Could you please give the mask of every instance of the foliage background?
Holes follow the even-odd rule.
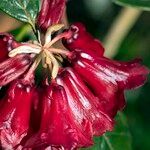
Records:
[[[99,39],[103,42],[111,26],[115,19],[120,13],[123,7],[119,6],[115,4],[110,0],[69,0],[67,7],[67,12],[69,23],[79,21],[85,24],[88,30],[91,34]],[[129,127],[129,130],[131,134],[132,140],[130,139],[130,143],[132,141],[132,145],[134,150],[150,150],[150,108],[150,76],[148,82],[142,87],[136,90],[128,91],[126,93],[127,106],[124,110],[125,115],[126,115]],[[114,59],[127,61],[136,58],[134,57],[139,57],[143,59],[143,63],[150,68],[150,13],[147,11],[143,11],[137,21],[128,34],[122,42],[115,55]],[[18,40],[22,40],[24,41],[29,40],[32,36],[32,34],[26,34],[30,28],[22,26],[23,24],[6,16],[1,12],[0,17],[1,20],[0,25],[1,26],[0,31],[10,31]],[[115,150],[131,149],[126,147],[122,148],[114,149]],[[95,150],[99,150],[99,148],[95,146]],[[109,132],[106,136],[110,137]],[[120,129],[119,125],[116,129]],[[114,142],[122,142],[118,140]],[[148,0],[149,5],[150,5],[150,1]],[[27,36],[21,36],[25,34]],[[104,142],[103,144],[100,146],[104,146]],[[117,34],[113,36],[118,36]],[[124,127],[124,132],[126,129]],[[99,139],[95,141],[98,142]],[[111,142],[113,143],[115,139]],[[126,1],[132,1],[128,0]]]

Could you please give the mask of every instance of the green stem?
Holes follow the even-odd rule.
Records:
[[[105,52],[105,56],[109,57],[109,58],[113,57],[117,54],[119,47],[124,39],[127,35],[136,22],[140,15],[141,15],[142,11],[134,8],[126,7],[128,8],[123,8],[113,23],[105,38],[104,43],[106,51]]]
[[[108,146],[110,150],[114,150],[114,149],[111,144],[107,136],[104,134],[103,137]]]
[[[27,24],[25,25],[24,25],[19,33],[16,37],[17,42],[18,41],[22,41],[23,37],[27,34],[31,32],[31,26]]]

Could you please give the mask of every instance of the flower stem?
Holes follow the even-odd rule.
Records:
[[[115,56],[120,45],[129,32],[132,27],[133,27],[140,15],[141,15],[142,11],[134,8],[130,8],[130,7],[128,8],[123,8],[115,20],[107,34],[105,39],[104,41],[105,49],[106,47],[105,56],[106,56],[110,58]]]
[[[32,30],[30,25],[26,24],[27,25],[24,25],[19,33],[18,35],[17,33],[16,39],[17,41],[21,41],[25,35],[31,32]]]

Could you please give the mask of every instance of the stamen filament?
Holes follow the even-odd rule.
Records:
[[[39,47],[33,47],[25,45],[21,46],[20,46],[10,51],[8,55],[10,56],[8,57],[13,57],[17,55],[18,54],[26,53],[24,54],[29,53],[39,54],[41,50],[41,48]]]
[[[45,43],[44,48],[48,48],[56,42],[61,39],[65,37],[68,38],[72,35],[72,32],[71,31],[67,31],[67,32],[62,33],[56,37],[51,41],[49,43]]]
[[[53,53],[58,54],[64,55],[69,57],[71,54],[71,52],[66,50],[54,48],[49,48],[48,50]]]
[[[26,81],[30,81],[30,80],[34,75],[34,73],[41,60],[41,55],[39,54],[37,58],[35,60],[31,67],[25,76],[24,80]]]
[[[57,31],[64,27],[64,25],[62,24],[55,24],[57,25],[50,26],[47,30],[45,37],[45,44],[48,44],[51,40],[51,35],[52,33]]]
[[[50,58],[53,65],[51,76],[52,76],[52,79],[56,78],[57,75],[59,70],[59,64],[55,57],[52,55],[54,54],[52,54],[48,51],[47,50],[48,55]]]

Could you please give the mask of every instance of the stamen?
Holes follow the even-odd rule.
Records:
[[[48,50],[53,53],[58,54],[64,55],[69,57],[71,54],[71,52],[66,50],[54,48],[49,48]]]
[[[63,57],[62,59],[61,55],[57,54],[56,56],[55,54],[55,58],[61,63],[63,62]]]
[[[37,37],[40,44],[41,44],[41,39],[40,32],[41,31],[37,30]]]
[[[27,73],[24,79],[24,81],[30,81],[30,79],[34,76],[34,72],[39,64],[41,60],[42,59],[40,53],[37,58],[35,60],[31,67]]]
[[[65,37],[68,38],[73,35],[71,31],[67,31],[63,33],[62,33],[53,39],[51,41],[51,35],[52,33],[57,31],[64,27],[64,25],[62,24],[58,24],[48,28],[48,29],[45,36],[45,42],[44,46],[42,45],[41,44],[39,31],[37,31],[38,35],[38,40],[40,41],[33,41],[33,43],[25,43],[9,52],[9,57],[13,57],[19,54],[25,53],[26,54],[34,54],[32,55],[38,54],[34,62],[29,70],[26,75],[24,79],[26,81],[30,81],[30,79],[34,77],[34,72],[35,70],[38,66],[40,62],[41,61],[42,61],[42,65],[44,68],[48,68],[50,70],[52,79],[55,79],[58,73],[60,65],[59,62],[60,64],[63,60],[64,55],[68,57],[73,54],[69,51],[61,49],[59,49],[51,47],[54,43],[61,39]]]
[[[47,53],[50,58],[53,65],[52,71],[51,76],[52,74],[52,79],[55,79],[58,73],[59,69],[59,64],[56,59],[53,55],[54,54],[51,54],[48,50]]]
[[[10,51],[8,55],[10,56],[8,57],[13,57],[17,55],[18,54],[26,53],[24,54],[29,53],[39,54],[41,50],[41,48],[37,46],[31,47],[32,46],[22,45],[24,46],[20,46],[16,48],[11,51]]]
[[[42,66],[45,68],[47,68],[46,57],[46,55],[44,51],[43,52],[41,58],[42,56]]]
[[[45,43],[44,48],[48,48],[56,42],[61,39],[65,37],[68,38],[72,36],[72,32],[70,31],[68,31],[60,34],[51,41],[49,43]]]
[[[55,24],[57,25],[50,26],[47,30],[45,37],[45,44],[48,44],[51,40],[51,35],[52,33],[57,31],[64,27],[64,25],[62,24]]]

